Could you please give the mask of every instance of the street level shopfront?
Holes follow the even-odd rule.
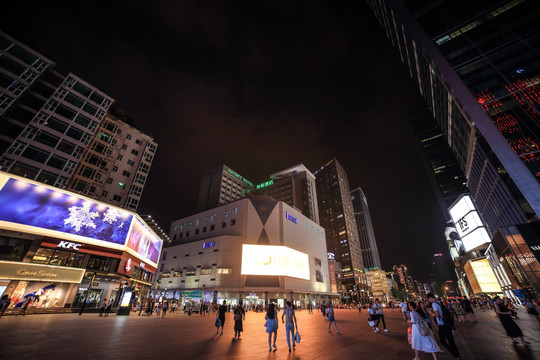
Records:
[[[82,197],[75,194],[9,175],[0,172],[0,250],[0,292],[8,294],[12,297],[11,307],[20,306],[29,299],[30,307],[59,308],[80,307],[85,300],[88,307],[97,307],[105,298],[116,304],[125,288],[129,288],[133,295],[133,301],[148,294],[163,242],[136,214]],[[19,274],[33,274],[25,277]]]

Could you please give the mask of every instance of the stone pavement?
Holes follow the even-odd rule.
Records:
[[[166,319],[151,318],[136,315],[100,317],[96,313],[78,314],[49,314],[24,316],[6,316],[0,319],[0,359],[74,359],[78,360],[93,359],[266,359],[310,360],[315,359],[365,359],[373,360],[412,359],[414,354],[406,340],[406,324],[399,311],[384,311],[389,333],[373,333],[367,322],[367,310],[360,314],[354,310],[336,310],[336,317],[341,334],[328,334],[328,323],[316,310],[312,316],[305,311],[297,312],[301,342],[293,353],[288,352],[283,324],[278,331],[277,351],[268,352],[267,335],[264,328],[264,314],[248,312],[240,340],[234,340],[232,313],[227,314],[224,336],[215,336],[214,316],[205,317],[195,314],[189,316],[183,313],[167,314]],[[517,321],[531,345],[512,346],[493,311],[477,311],[479,323],[459,324],[456,341],[464,359],[491,360],[540,359],[540,327],[522,310]],[[440,360],[448,360],[452,357],[447,353],[437,355]],[[423,354],[422,359],[433,359],[429,354]]]

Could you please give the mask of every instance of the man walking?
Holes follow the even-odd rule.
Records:
[[[380,303],[378,298],[376,298],[374,303],[373,306],[374,313],[376,317],[377,320],[376,325],[376,330],[379,331],[378,327],[381,320],[382,320],[384,329],[384,332],[388,332],[387,328],[386,327],[384,316],[382,306]]]
[[[427,293],[427,299],[432,305],[438,327],[440,343],[453,355],[456,360],[460,359],[460,354],[455,343],[452,331],[453,322],[451,313],[441,301],[437,301],[432,293]]]
[[[404,320],[407,321],[408,321],[407,310],[407,302],[404,300],[402,300],[399,306],[400,306],[403,316]]]
[[[298,330],[297,321],[294,310],[290,301],[287,300],[285,308],[282,315],[282,323],[285,323],[285,327],[287,343],[290,353],[291,351],[291,336],[292,338],[292,349],[295,349],[295,328],[297,332]]]

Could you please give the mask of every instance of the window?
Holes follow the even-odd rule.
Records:
[[[135,164],[134,161],[130,160],[127,160],[127,164],[131,166],[133,166]]]
[[[118,171],[118,167],[116,166],[114,166],[112,170],[113,172],[117,172]]]
[[[136,142],[137,145],[141,145],[144,143],[139,139],[137,139]]]
[[[186,276],[195,276],[196,274],[196,269],[189,269],[191,270],[186,270]]]
[[[122,199],[122,197],[118,195],[115,194],[113,197],[113,201],[118,201],[119,203]]]
[[[139,151],[138,151],[134,149],[132,149],[131,153],[137,156],[139,155]]]
[[[126,137],[129,141],[132,137],[129,133]]]
[[[112,184],[113,180],[112,178],[108,178],[106,182],[108,184]]]
[[[236,223],[236,219],[231,219],[230,224],[230,226],[234,226]]]
[[[198,235],[199,233],[199,229],[196,229],[195,231],[195,235]]]
[[[212,273],[212,269],[210,268],[201,268],[200,273],[200,275],[211,275]]]
[[[103,197],[107,197],[108,193],[108,191],[103,191],[101,196]]]
[[[176,270],[173,274],[173,277],[181,277],[182,275],[182,273],[177,271]]]
[[[104,257],[92,255],[87,266],[88,269],[104,271],[109,271],[111,264],[112,259]]]
[[[215,224],[211,224],[210,227],[210,231],[214,231],[215,227]]]
[[[127,149],[127,145],[125,144],[123,144],[122,147],[123,150],[126,150]]]
[[[166,250],[163,254],[162,260],[166,260],[167,255],[167,251]]]
[[[232,274],[232,268],[218,268],[217,270],[217,274]]]
[[[222,228],[225,228],[227,225],[227,221],[223,221],[222,224]]]
[[[124,170],[123,172],[123,176],[130,177],[130,172]]]
[[[122,160],[123,158],[123,156],[122,155],[118,155],[117,160]]]

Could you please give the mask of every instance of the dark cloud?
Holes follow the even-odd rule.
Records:
[[[22,41],[116,98],[119,106],[134,119],[138,127],[155,138],[160,145],[138,212],[153,214],[167,230],[170,221],[194,213],[201,174],[223,162],[256,183],[272,173],[301,162],[314,171],[335,156],[348,171],[351,188],[361,186],[368,198],[384,267],[388,270],[395,264],[405,263],[416,277],[427,279],[431,255],[444,249],[442,230],[444,223],[427,179],[406,114],[406,109],[420,99],[405,67],[366,4],[351,1],[291,3],[260,2],[232,3],[218,1],[148,2],[112,1],[80,4],[71,2],[21,2],[12,4],[11,11],[0,14],[3,31]]]

